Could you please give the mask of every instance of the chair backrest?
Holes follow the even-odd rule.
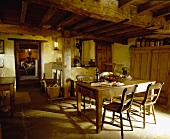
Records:
[[[162,87],[164,83],[165,82],[159,82],[161,83],[150,84],[148,85],[145,95],[144,99],[142,103],[143,105],[147,102],[149,102],[147,101],[154,103],[152,104],[156,103],[157,100],[160,94]]]
[[[123,92],[121,99],[121,104],[118,111],[121,111],[119,112],[126,110],[128,110],[130,108],[133,101],[134,95],[135,92],[137,87],[139,86],[137,85],[135,85],[124,89]]]
[[[89,75],[77,75],[76,77],[77,81],[88,81],[89,80],[91,76]]]

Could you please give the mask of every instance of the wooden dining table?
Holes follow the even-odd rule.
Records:
[[[76,92],[77,110],[77,114],[79,115],[83,115],[89,120],[96,126],[96,133],[100,133],[101,132],[102,116],[102,111],[103,99],[108,98],[113,98],[113,97],[122,95],[123,89],[134,85],[138,85],[138,86],[135,93],[144,92],[146,91],[148,84],[152,83],[153,85],[156,81],[145,80],[139,79],[130,79],[132,80],[123,81],[124,85],[120,86],[91,86],[91,83],[78,81],[76,83]],[[96,112],[95,119],[96,121],[91,120],[90,117],[89,117],[82,112],[81,111],[81,101],[82,95],[85,96],[87,96],[91,98],[95,99],[95,114]]]
[[[10,91],[10,101],[11,113],[11,117],[15,116],[14,115],[14,112],[15,98],[14,83],[15,85],[15,77],[0,77],[0,91]]]

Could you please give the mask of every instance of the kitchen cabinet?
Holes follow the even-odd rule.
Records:
[[[158,82],[163,82],[165,83],[160,94],[160,96],[157,102],[162,106],[166,108],[166,109],[170,109],[170,86],[169,88],[170,82],[170,46],[166,45],[168,46],[159,46],[140,48],[136,48],[131,51],[131,62],[130,73],[132,77],[144,79],[156,80]]]

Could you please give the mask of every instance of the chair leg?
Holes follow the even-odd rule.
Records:
[[[103,125],[105,117],[106,109],[104,107],[103,117],[102,115],[102,121],[101,130],[102,132],[103,126]]]
[[[146,108],[147,107],[143,106],[143,128],[145,128],[145,118]]]
[[[84,105],[83,103],[84,111],[84,115],[85,113],[85,97],[84,95],[83,101]]]
[[[127,110],[127,116],[132,130],[133,132],[133,128],[131,120],[129,113],[129,110]]]
[[[120,120],[121,132],[121,138],[123,139],[124,138],[123,135],[123,124],[122,113],[120,113]]]
[[[113,123],[114,121],[115,112],[113,110],[112,121]]]
[[[156,123],[156,119],[155,112],[154,105],[152,105],[152,109],[154,118],[155,125]]]
[[[92,104],[91,99],[89,96],[89,100],[90,108]]]

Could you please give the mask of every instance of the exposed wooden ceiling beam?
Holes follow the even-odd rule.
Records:
[[[150,35],[154,35],[156,33],[152,32],[146,32],[142,34],[143,33],[141,33],[129,36],[128,38],[140,37],[144,37]]]
[[[85,19],[86,17],[87,19],[87,17],[76,15],[74,14],[68,18],[66,19],[68,20],[63,21],[62,24],[64,26],[69,26],[75,24],[76,24],[75,21],[78,23],[79,22]]]
[[[28,39],[14,38],[8,38],[8,40],[15,40],[20,41],[20,44],[28,45],[26,44],[30,45],[31,44],[36,45],[38,43],[45,42],[49,42],[45,40],[36,40]],[[27,44],[24,43],[27,41]]]
[[[114,25],[110,27],[108,27],[105,31],[104,29],[99,31],[96,31],[95,34],[105,34],[106,32],[110,32],[110,33],[115,31],[118,30],[129,27],[130,26],[132,26],[127,24],[123,24],[121,25]]]
[[[48,30],[43,28],[31,27],[24,26],[14,25],[4,24],[0,24],[0,32],[2,33],[6,33],[21,34],[25,34],[34,35],[49,36],[56,36],[57,33],[60,37],[61,33],[60,32],[52,30]]]
[[[156,34],[156,31],[164,28],[162,26],[161,28],[150,30],[145,30],[141,31],[138,33],[133,34],[131,33],[130,37],[127,38],[130,38],[142,36],[144,36]],[[125,34],[125,38],[126,36],[128,34]]]
[[[146,14],[146,15],[141,17],[140,15],[136,13],[130,16],[127,16],[123,14],[126,13],[125,9],[117,8],[117,2],[113,0],[113,4],[108,5],[108,2],[104,2],[104,0],[99,1],[104,4],[102,4],[97,7],[93,3],[91,4],[84,2],[74,1],[70,2],[70,0],[27,0],[30,2],[36,3],[48,6],[52,5],[53,7],[58,8],[62,10],[64,10],[75,13],[78,15],[94,18],[98,19],[103,20],[114,22],[119,22],[124,19],[127,18],[129,18],[129,22],[134,25],[144,27],[152,21],[152,15],[150,14]],[[145,6],[145,4],[139,7],[139,12],[144,11],[150,9],[156,4],[156,5],[162,3],[156,0],[151,2],[155,3],[153,4],[151,3],[147,5],[147,3]],[[136,2],[137,0],[121,0],[118,2],[122,3],[133,3],[133,1]],[[133,8],[133,10],[136,10],[136,6],[130,8]],[[107,11],[107,16],[104,14],[106,13],[102,11]],[[144,20],[145,18],[149,19],[151,19],[146,21]],[[159,27],[159,26],[160,25],[155,23],[155,25]],[[135,19],[139,19],[140,20],[135,20]],[[145,1],[147,0],[143,0]],[[125,4],[121,4],[123,5]],[[134,17],[136,18],[133,18]]]
[[[93,19],[90,18],[83,20],[72,27],[72,28],[76,30],[81,28],[86,27],[86,28],[90,26],[95,25],[100,22],[101,22],[101,20]]]
[[[119,7],[121,7],[126,4],[132,1],[133,0],[119,0],[118,3],[119,1],[118,6]]]
[[[41,27],[48,22],[51,17],[57,12],[57,9],[53,7],[50,7],[46,13],[43,17],[41,23],[40,22],[39,27]]]
[[[20,23],[23,23],[21,24],[25,23],[25,18],[27,10],[28,2],[23,0],[22,2],[22,6],[21,13]]]
[[[119,43],[127,45],[128,43],[128,42],[127,38],[123,37],[107,37],[103,36],[99,35],[101,36],[97,35],[94,35],[86,33],[87,34],[83,34],[75,37],[78,39],[84,39],[99,40],[103,40],[114,43]]]
[[[130,25],[124,24],[122,24],[130,20],[126,19],[122,21],[118,23],[112,24],[113,25],[106,27],[108,28],[103,28],[95,31],[95,34],[99,34],[103,33],[114,30],[119,28],[120,26],[121,25],[125,27],[126,25],[126,27]]]
[[[146,32],[148,30],[149,32],[149,28],[151,31],[150,27],[151,28],[154,26],[152,25],[144,28],[139,27],[137,30],[133,30],[126,33],[118,34],[116,35],[121,36],[123,36],[121,35],[126,36],[131,35],[135,34],[135,35],[140,33],[141,32]],[[154,29],[152,29],[152,30],[153,30]]]
[[[139,6],[138,7],[138,13],[148,10],[150,10],[156,7],[156,6],[160,6],[160,4],[163,4],[163,1],[158,1],[160,0],[156,1],[150,1]]]
[[[163,9],[153,13],[153,17],[163,16],[168,15],[170,14],[170,7],[166,7],[168,8],[163,8]]]
[[[170,20],[170,15],[166,15],[165,18],[167,21]]]
[[[97,30],[103,28],[113,25],[115,23],[104,21],[103,21],[99,23],[90,27],[83,32],[89,32]],[[107,23],[106,24],[106,22],[107,22]]]
[[[75,14],[71,13],[69,14],[59,22],[51,26],[49,29],[57,29],[61,27],[61,24],[64,24],[62,23],[68,21],[66,20],[71,20],[71,19],[74,15]]]
[[[139,28],[140,27],[132,26],[127,26],[129,27],[122,28],[112,31],[108,32],[103,35],[108,36],[121,34],[125,34],[131,31],[138,30]]]
[[[51,0],[24,0],[26,1],[38,4],[48,6],[52,5],[51,4]],[[58,0],[60,2],[63,0]]]

